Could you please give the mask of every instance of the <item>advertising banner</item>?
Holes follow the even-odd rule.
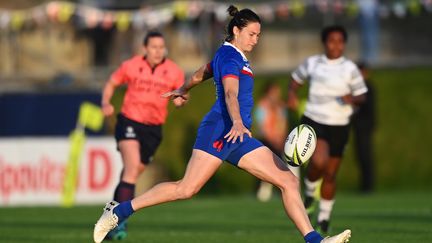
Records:
[[[70,147],[68,137],[54,137],[50,138],[38,137],[31,138],[0,138],[0,206],[43,205],[60,205],[66,166]],[[116,145],[113,137],[87,137],[81,156],[78,177],[76,181],[77,185],[75,204],[98,204],[103,203],[111,199],[116,185],[118,183],[121,167],[121,156],[116,150]]]

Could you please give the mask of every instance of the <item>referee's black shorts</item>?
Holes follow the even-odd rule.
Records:
[[[349,131],[350,125],[337,126],[320,124],[305,116],[301,117],[301,123],[309,125],[314,129],[318,138],[326,141],[329,145],[329,152],[331,157],[342,157],[349,137]]]
[[[129,119],[120,113],[117,118],[117,122],[115,130],[115,137],[118,145],[120,141],[130,139],[139,141],[140,147],[140,154],[142,163],[147,164],[151,162],[156,151],[161,142],[162,138],[162,125],[146,125]]]

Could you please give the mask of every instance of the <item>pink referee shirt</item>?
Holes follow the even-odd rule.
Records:
[[[162,98],[161,95],[165,93],[179,88],[184,82],[185,74],[173,61],[166,59],[161,63],[152,69],[146,60],[143,56],[136,56],[123,62],[121,66],[111,75],[111,79],[117,84],[127,84],[127,89],[123,103],[121,112],[129,119],[148,125],[160,125],[164,123],[168,114],[167,107],[169,98]]]

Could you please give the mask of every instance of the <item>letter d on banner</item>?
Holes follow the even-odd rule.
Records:
[[[73,206],[75,199],[76,188],[79,168],[79,164],[85,141],[85,127],[89,128],[94,131],[100,130],[102,126],[103,120],[103,114],[100,108],[94,104],[87,102],[85,102],[80,105],[79,115],[76,128],[72,131],[69,137],[69,141],[70,145],[69,154],[63,183],[62,200],[62,206],[67,207]]]

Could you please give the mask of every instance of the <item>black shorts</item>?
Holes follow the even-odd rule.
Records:
[[[142,163],[147,164],[151,162],[156,151],[161,142],[162,138],[162,125],[147,125],[131,120],[127,118],[123,115],[119,114],[117,118],[117,122],[115,130],[115,137],[118,145],[119,141],[130,139],[139,141],[140,147],[140,154]]]
[[[301,117],[301,123],[309,125],[314,129],[318,138],[327,141],[329,148],[329,152],[331,157],[342,157],[349,137],[349,125],[337,126],[320,124],[305,116]]]

